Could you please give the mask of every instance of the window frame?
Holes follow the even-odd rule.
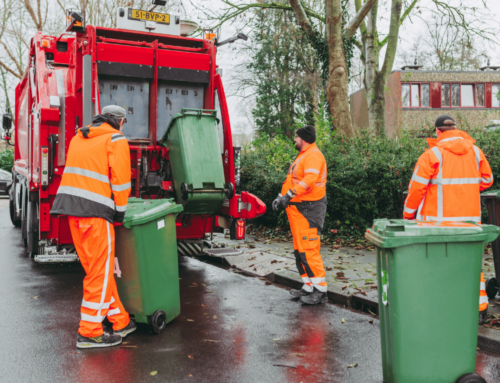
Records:
[[[400,102],[401,108],[406,109],[430,109],[431,107],[431,85],[430,87],[431,82],[404,82],[402,83],[401,84],[401,100]],[[422,106],[422,85],[428,85],[429,87],[429,106]],[[403,106],[402,90],[404,85],[409,85],[410,90],[409,95],[409,100],[410,106]],[[419,92],[418,96],[419,104],[418,106],[412,106],[412,85],[418,85],[418,92]]]
[[[500,92],[500,82],[497,83],[493,82],[491,84],[491,108],[495,108],[496,109],[500,108],[500,100],[498,100],[499,105],[497,106],[493,106],[493,99],[495,98],[495,94],[493,92],[493,87],[497,85]],[[485,97],[486,99],[486,96]]]
[[[486,82],[440,82],[441,93],[440,91],[441,107],[443,109],[454,109],[458,108],[465,109],[486,108]],[[473,100],[474,106],[462,106],[462,85],[472,85],[473,93],[472,98],[473,96]],[[449,92],[450,106],[442,106],[443,86],[445,84],[449,85]],[[453,85],[459,85],[460,93],[459,97],[460,97],[460,106],[453,106]],[[483,85],[484,93],[484,105],[480,106],[477,105],[477,85]]]

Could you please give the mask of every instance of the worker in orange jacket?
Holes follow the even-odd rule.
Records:
[[[123,222],[131,186],[130,153],[126,137],[120,132],[126,120],[124,109],[114,105],[103,107],[102,114],[94,117],[92,124],[78,130],[77,134],[70,142],[65,169],[50,214],[67,215],[74,244],[86,274],[83,284],[84,292],[81,308],[81,319],[77,339],[77,348],[89,348],[114,346],[121,343],[123,337],[136,330],[136,325],[124,308],[119,298],[114,277],[115,233],[113,224]],[[106,316],[113,325],[114,334],[104,333],[102,323]]]
[[[286,209],[293,237],[294,253],[296,260],[296,265],[304,283],[303,287],[299,290],[290,290],[291,295],[295,298],[300,298],[302,303],[312,305],[327,302],[327,286],[322,258],[320,254],[320,237],[325,218],[327,205],[326,188],[326,182],[327,170],[325,158],[315,144],[316,134],[314,127],[306,126],[297,130],[295,137],[295,148],[300,152],[290,167],[281,192],[273,202],[272,207],[275,212],[280,208]]]
[[[466,133],[457,129],[454,119],[447,115],[442,115],[434,122],[438,139],[428,139],[429,148],[419,158],[409,185],[409,193],[405,202],[404,219],[413,219],[416,213],[416,218],[420,220],[449,221],[481,221],[481,209],[480,192],[493,185],[493,176],[490,166],[481,149],[474,145],[475,140]],[[486,319],[488,301],[484,286],[484,277],[481,272],[481,290],[479,306],[480,316],[480,323]]]

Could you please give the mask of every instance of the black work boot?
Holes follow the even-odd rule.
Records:
[[[77,345],[76,343],[77,348],[96,348],[109,347],[117,345],[122,342],[122,337],[117,334],[110,334],[105,332],[102,335],[94,337],[85,337],[79,334],[77,338]]]
[[[479,325],[481,325],[485,323],[487,319],[487,315],[488,309],[479,312]]]
[[[313,291],[309,292],[303,289],[298,290],[296,289],[292,289],[291,288],[290,293],[294,298],[298,298],[306,296],[312,293],[312,292]]]
[[[134,320],[130,319],[130,321],[128,325],[127,326],[120,330],[114,331],[114,334],[117,334],[124,338],[129,334],[135,331],[137,328],[136,324]]]
[[[300,299],[303,305],[314,305],[324,303],[326,303],[328,299],[327,296],[326,292],[322,292],[314,288],[313,292],[312,293],[305,296],[302,296]]]

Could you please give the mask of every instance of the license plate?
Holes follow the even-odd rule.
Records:
[[[166,24],[170,24],[170,15],[168,14],[164,14],[153,12],[143,11],[141,10],[129,9],[129,13],[128,18],[133,20],[146,21],[154,21],[154,22]]]

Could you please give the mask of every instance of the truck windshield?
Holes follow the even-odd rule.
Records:
[[[105,76],[101,75],[99,78],[99,83],[100,103],[101,109],[108,105],[117,105],[122,107],[126,110],[127,116],[127,121],[122,130],[123,134],[129,139],[147,139],[149,136],[149,81],[143,79],[139,79],[111,76]]]

